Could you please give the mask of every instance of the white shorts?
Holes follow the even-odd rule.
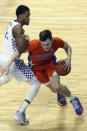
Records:
[[[10,78],[14,77],[17,81],[22,82],[28,82],[32,80],[34,78],[35,78],[34,74],[30,68],[29,70],[29,67],[22,61],[24,60],[22,60],[18,58],[18,59],[15,60],[11,65],[9,70],[9,74]],[[11,56],[10,55],[0,54],[0,65],[6,64],[10,58]]]

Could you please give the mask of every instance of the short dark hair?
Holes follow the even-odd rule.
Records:
[[[30,10],[27,6],[23,5],[19,5],[16,10],[16,16],[18,17],[19,14],[24,14],[26,12],[24,11],[29,11]]]
[[[45,31],[41,31],[39,35],[40,40],[43,41],[47,41],[45,40],[49,39],[51,40],[52,38],[52,34],[50,30],[43,30]]]

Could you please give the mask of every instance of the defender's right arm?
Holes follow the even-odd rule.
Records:
[[[23,53],[26,49],[29,41],[29,39],[28,35],[25,35],[24,30],[22,27],[23,26],[17,25],[13,27],[12,32],[14,39],[15,37],[16,44],[19,54]]]
[[[29,38],[28,35],[25,35],[24,32],[23,28],[19,25],[17,25],[13,28],[12,33],[14,38],[15,38],[17,49],[12,56],[8,62],[9,63],[4,64],[6,65],[0,66],[0,74],[2,75],[5,74],[3,73],[8,74],[10,66],[14,60],[20,56],[22,52],[23,53],[27,48],[27,46],[29,42]]]

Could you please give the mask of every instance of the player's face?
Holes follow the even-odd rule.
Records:
[[[41,45],[45,51],[49,51],[51,48],[52,44],[52,40],[48,39],[47,40],[43,42],[44,41],[41,41]]]
[[[30,11],[26,11],[23,15],[23,24],[25,25],[29,25],[30,19]]]

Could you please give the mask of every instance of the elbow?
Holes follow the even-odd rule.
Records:
[[[18,51],[20,55],[26,51],[27,50],[28,42],[24,43],[26,44],[20,45],[16,48],[18,48]]]

